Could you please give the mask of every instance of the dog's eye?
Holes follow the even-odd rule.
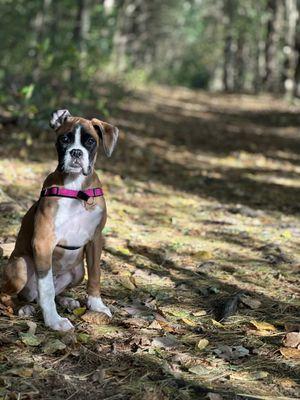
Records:
[[[93,145],[95,143],[95,139],[91,138],[89,138],[86,142],[86,144],[91,145]]]
[[[60,141],[65,144],[69,143],[70,141],[69,137],[67,135],[63,135],[62,137],[61,135]]]

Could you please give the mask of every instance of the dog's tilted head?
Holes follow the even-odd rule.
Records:
[[[102,142],[105,154],[110,157],[116,144],[118,137],[118,129],[107,123],[94,118],[90,120],[78,117],[72,117],[68,110],[57,110],[52,115],[50,122],[50,126],[56,131],[57,135],[56,147],[58,154],[59,170],[62,172],[78,174],[82,172],[84,175],[88,175],[92,172],[96,158],[99,143]]]

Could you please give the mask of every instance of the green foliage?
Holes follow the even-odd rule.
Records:
[[[0,102],[15,115],[25,116],[29,119],[42,117],[58,106],[69,106],[82,111],[83,104],[94,105],[102,113],[107,113],[105,104],[99,97],[99,83],[104,81],[105,77],[117,74],[136,84],[152,81],[167,84],[209,89],[217,87],[216,82],[224,76],[226,41],[230,36],[230,67],[232,71],[233,89],[239,86],[243,89],[256,87],[263,79],[263,48],[267,41],[268,22],[273,16],[267,0],[217,0],[213,2],[206,0],[154,0],[147,2],[140,0],[107,1],[85,0],[72,1],[68,0],[1,0],[0,5],[2,36],[0,40]],[[281,30],[278,34],[276,60],[280,69],[278,76],[284,75],[284,66],[288,64],[285,53],[281,50],[285,47],[284,38],[287,23],[284,14]]]

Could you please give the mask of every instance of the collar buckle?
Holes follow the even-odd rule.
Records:
[[[76,198],[77,198],[86,202],[87,202],[90,197],[90,196],[86,194],[86,193],[82,191],[78,191]]]

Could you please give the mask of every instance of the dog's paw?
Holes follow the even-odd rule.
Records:
[[[75,309],[80,307],[80,302],[70,297],[58,296],[56,299],[58,304],[70,311],[74,310]]]
[[[47,326],[54,330],[59,331],[68,331],[74,329],[74,327],[70,321],[66,318],[65,318],[60,317],[52,321],[45,321],[46,326]]]
[[[18,315],[21,317],[31,317],[36,314],[36,310],[33,305],[28,304],[23,306],[18,310]]]
[[[105,314],[111,318],[112,318],[112,314],[110,310],[102,301],[101,297],[89,296],[88,295],[87,305],[88,309],[92,311],[100,312]]]

